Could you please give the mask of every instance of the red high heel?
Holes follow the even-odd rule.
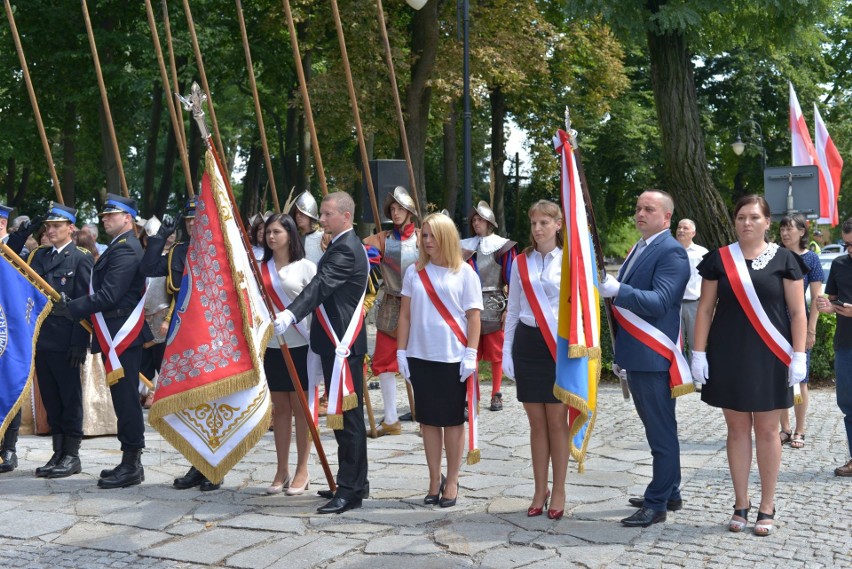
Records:
[[[535,507],[531,506],[527,512],[528,517],[534,517],[542,515],[543,512],[547,505],[550,495],[550,490],[548,489],[546,493],[545,502],[544,500],[543,506],[539,507]]]
[[[553,509],[548,509],[547,515],[549,519],[554,520],[558,520],[562,518],[564,514],[564,509],[557,510]]]

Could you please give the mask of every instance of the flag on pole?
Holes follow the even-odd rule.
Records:
[[[814,104],[815,138],[815,148],[822,176],[826,186],[826,191],[828,211],[828,215],[820,218],[817,223],[829,224],[833,227],[839,223],[838,207],[839,193],[841,185],[841,176],[843,161],[829,134],[816,104]]]
[[[225,475],[257,442],[267,430],[270,416],[270,399],[262,364],[262,354],[272,333],[271,320],[252,270],[252,260],[245,249],[221,173],[212,154],[208,151],[205,158],[205,171],[196,207],[196,218],[189,245],[183,278],[166,344],[159,384],[149,416],[150,423],[201,472],[213,482],[221,481]]]
[[[792,144],[792,166],[804,166],[817,165],[819,174],[820,210],[820,217],[824,218],[828,217],[828,202],[827,187],[823,171],[819,160],[793,86],[789,81],[789,99],[790,125]]]
[[[52,304],[47,291],[33,278],[28,274],[28,269],[16,254],[4,244],[0,244],[0,281],[2,285],[0,289],[0,438],[18,412],[30,387],[34,371],[35,346],[42,322],[50,312]]]
[[[564,240],[556,354],[556,380],[554,395],[569,406],[570,452],[579,464],[579,472],[583,471],[587,447],[596,416],[596,393],[601,371],[600,324],[600,300],[598,292],[598,273],[584,197],[580,181],[578,168],[568,134],[560,129],[554,140],[554,145],[561,159],[561,201],[563,212],[563,228]]]

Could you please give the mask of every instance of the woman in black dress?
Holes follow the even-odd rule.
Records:
[[[781,446],[777,431],[781,410],[785,410],[793,404],[793,385],[803,380],[806,374],[806,319],[801,279],[807,268],[798,256],[788,250],[766,242],[765,236],[770,224],[770,211],[764,197],[750,195],[740,199],[735,208],[734,218],[738,241],[732,245],[707,254],[698,267],[703,282],[696,320],[692,368],[694,382],[705,383],[701,397],[709,405],[722,408],[727,426],[727,454],[735,495],[734,514],[728,524],[729,531],[739,532],[745,528],[751,504],[747,490],[752,458],[752,430],[754,435],[761,486],[761,497],[754,534],[767,536],[773,531],[774,498],[781,457]],[[746,301],[747,280],[752,283],[757,303]],[[775,351],[770,348],[772,334],[776,334]],[[755,322],[762,322],[762,335],[758,333]],[[747,275],[749,279],[737,278],[736,274]]]

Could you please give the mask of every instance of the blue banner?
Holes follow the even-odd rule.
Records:
[[[29,267],[24,267],[19,258],[3,245],[0,254],[0,345],[0,434],[3,433],[20,408],[24,394],[33,376],[35,345],[41,323],[53,306],[46,293],[25,274]]]

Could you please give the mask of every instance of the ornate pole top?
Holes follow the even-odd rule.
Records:
[[[568,135],[571,146],[575,149],[578,147],[577,142],[577,137],[578,131],[571,129],[571,124],[570,111],[568,106],[566,104],[565,111],[565,130]]]
[[[185,110],[191,112],[204,139],[209,146],[211,134],[206,122],[203,105],[207,98],[206,94],[196,82],[192,82],[190,94],[185,97],[176,92],[176,95],[182,104]]]

